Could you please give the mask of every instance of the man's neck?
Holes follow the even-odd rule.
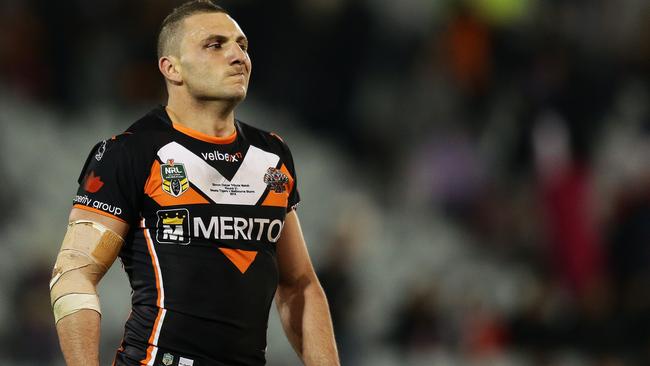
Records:
[[[234,104],[223,101],[200,102],[192,101],[179,101],[173,98],[169,98],[167,107],[166,109],[172,121],[207,135],[218,137],[226,137],[231,135],[235,132],[234,117]]]

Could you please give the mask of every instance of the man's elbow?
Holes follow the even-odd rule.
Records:
[[[322,287],[317,277],[314,273],[307,274],[295,278],[289,281],[279,281],[277,295],[280,298],[289,298],[297,296],[308,297],[319,297],[326,298]]]
[[[56,268],[52,279],[50,282],[50,295],[52,308],[56,324],[61,319],[80,310],[85,309],[93,310],[101,314],[98,295],[96,289],[97,284],[103,274],[100,268],[96,268],[92,265],[86,265],[86,266],[69,270],[63,273],[58,272]]]

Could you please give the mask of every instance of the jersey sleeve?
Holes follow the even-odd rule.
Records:
[[[293,184],[290,185],[289,190],[289,194],[287,208],[287,212],[290,212],[292,210],[296,210],[298,205],[300,202],[300,195],[298,189],[298,180],[293,159],[292,154],[288,146],[281,140],[283,148],[284,158],[283,156],[284,163],[286,167],[293,179]]]
[[[98,213],[124,222],[133,225],[139,216],[143,193],[144,181],[142,175],[145,170],[137,153],[127,146],[128,135],[120,135],[110,139],[99,142],[91,151],[87,158],[78,180],[79,187],[73,202],[74,207]]]

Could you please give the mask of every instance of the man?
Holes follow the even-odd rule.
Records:
[[[247,39],[235,21],[224,10],[208,1],[198,0],[179,6],[163,22],[158,40],[159,68],[165,79],[169,96],[167,107],[156,108],[121,134],[98,143],[89,154],[79,180],[80,185],[69,220],[69,226],[50,281],[51,296],[61,347],[68,365],[98,365],[100,308],[95,286],[119,254],[132,288],[132,311],[126,323],[123,341],[115,357],[114,365],[221,366],[265,364],[266,332],[270,305],[274,296],[288,339],[305,365],[339,365],[327,302],[310,262],[295,209],[299,201],[292,156],[286,144],[275,134],[264,132],[235,119],[233,110],[246,96],[251,69]]]

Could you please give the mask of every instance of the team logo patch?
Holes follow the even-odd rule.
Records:
[[[163,365],[168,366],[172,364],[174,359],[173,355],[172,355],[169,353],[165,353],[163,356],[161,361]]]
[[[281,193],[284,192],[289,181],[289,178],[282,171],[278,169],[273,167],[269,167],[263,178],[269,189],[277,193]]]
[[[169,159],[166,164],[161,164],[162,190],[167,193],[175,197],[179,196],[189,189],[189,184],[186,171],[184,165],[181,163],[175,163],[174,159]]]
[[[189,230],[190,215],[188,209],[171,209],[169,210],[161,210],[157,211],[158,220],[157,225],[156,239],[159,243],[176,244],[180,244],[185,245],[189,244],[191,240]]]

